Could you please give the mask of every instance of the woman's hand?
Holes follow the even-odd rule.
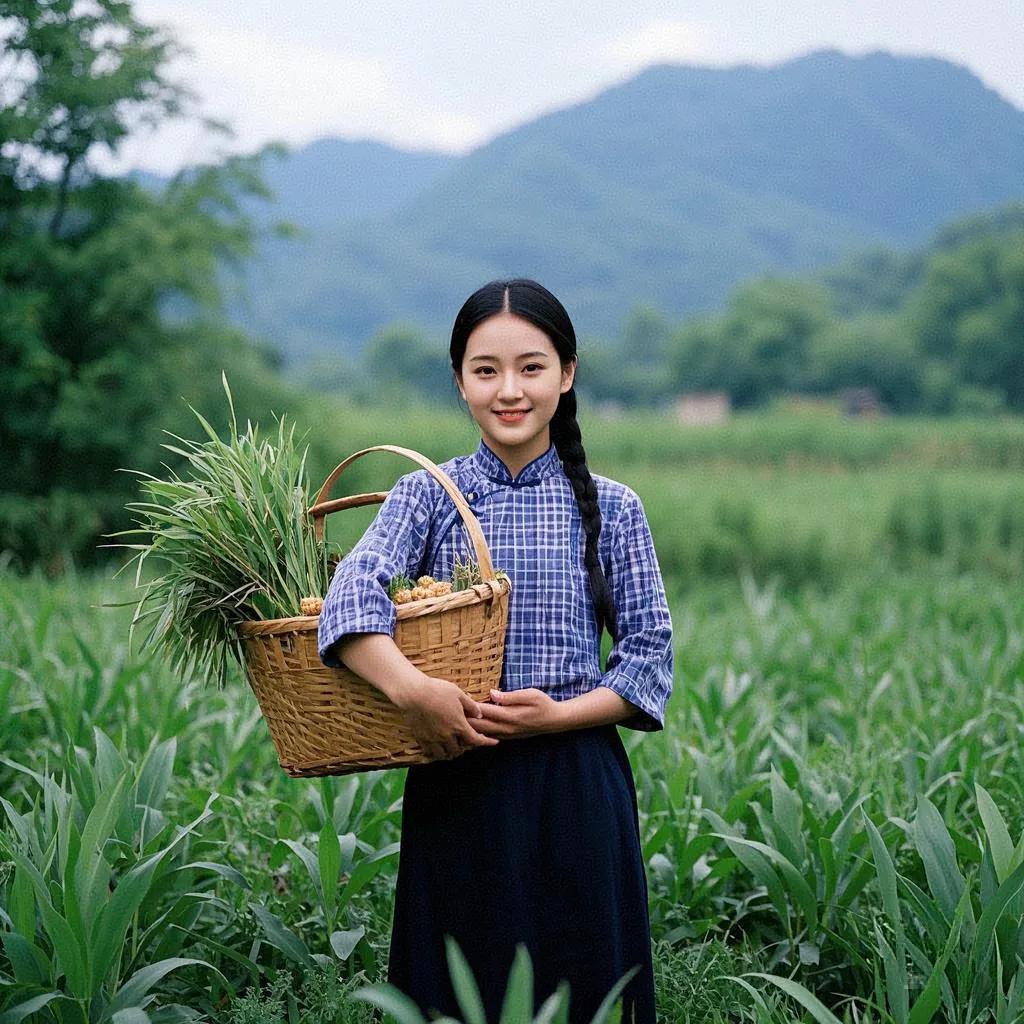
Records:
[[[485,735],[500,738],[521,738],[544,733],[560,731],[563,727],[558,701],[539,688],[523,688],[509,691],[491,690],[491,703],[479,703],[482,717],[469,719],[469,725],[476,731]]]
[[[468,723],[480,720],[474,717],[485,705],[473,699],[455,683],[444,678],[425,676],[403,694],[401,708],[407,725],[430,759],[435,760],[450,760],[477,746],[494,746],[499,740],[474,731]]]

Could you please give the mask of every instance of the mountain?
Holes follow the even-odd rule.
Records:
[[[267,162],[263,178],[276,195],[274,217],[287,219],[314,231],[326,222],[331,224],[386,214],[398,208],[431,185],[457,161],[458,157],[431,151],[406,151],[375,141],[327,138],[317,140],[292,152],[283,160]],[[266,209],[265,203],[254,207],[254,213]]]
[[[615,335],[633,302],[648,301],[675,317],[716,309],[740,280],[765,273],[813,271],[872,245],[918,246],[943,222],[1024,196],[1024,115],[961,66],[946,60],[875,52],[856,57],[828,48],[773,66],[740,65],[727,68],[658,64],[588,100],[534,119],[460,157],[404,154],[384,146],[361,163],[337,143],[309,148],[274,170],[283,209],[313,232],[304,242],[277,243],[253,274],[249,308],[235,313],[246,327],[277,342],[294,362],[317,348],[357,350],[379,326],[404,318],[444,338],[463,298],[491,277],[522,275],[538,278],[563,299],[581,334]],[[342,173],[334,166],[343,152],[350,157]]]
[[[344,221],[385,214],[399,207],[429,186],[459,159],[441,152],[404,150],[373,140],[354,140],[323,138],[287,152],[283,158],[270,158],[263,163],[262,178],[274,194],[272,207],[262,200],[246,200],[242,206],[261,223],[277,220],[291,221],[316,235],[325,223],[335,225]],[[145,188],[161,189],[170,179],[152,172],[137,170],[128,175]]]

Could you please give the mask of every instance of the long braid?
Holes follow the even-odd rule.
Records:
[[[562,303],[544,286],[529,278],[495,279],[475,291],[465,302],[455,318],[449,348],[451,365],[457,379],[460,374],[468,338],[478,324],[499,313],[510,313],[525,319],[545,332],[551,341],[563,366],[576,358],[576,336],[571,320]],[[613,595],[600,563],[598,543],[602,525],[597,488],[588,468],[577,418],[577,400],[573,387],[561,395],[555,413],[550,422],[550,434],[576,498],[586,538],[584,562],[589,576],[599,635],[606,628],[614,641],[618,640],[617,618]]]
[[[584,564],[588,571],[598,627],[598,636],[605,627],[614,641],[618,639],[616,610],[611,590],[600,563],[598,543],[602,525],[597,488],[588,467],[580,429],[576,418],[577,404],[574,386],[561,396],[556,412],[550,423],[550,434],[576,497],[586,537]]]

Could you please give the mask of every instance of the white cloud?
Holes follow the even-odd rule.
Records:
[[[415,127],[415,134],[407,132],[391,140],[397,145],[408,148],[410,138],[418,138],[422,146],[453,152],[465,152],[473,148],[494,134],[494,129],[476,116],[438,109],[423,112],[423,119]]]
[[[628,73],[658,62],[702,62],[708,59],[715,45],[712,30],[705,24],[689,20],[663,18],[650,21],[606,41],[594,50],[594,58],[615,72]]]
[[[155,133],[140,132],[124,146],[118,162],[100,161],[110,171],[138,165],[164,173],[189,163],[212,158],[218,150],[247,151],[272,138],[297,146],[322,136],[370,137],[409,147],[420,146],[456,151],[469,148],[486,133],[478,117],[438,109],[429,96],[405,85],[402,66],[385,55],[355,52],[339,41],[333,45],[282,36],[279,31],[250,23],[242,27],[210,20],[209,12],[175,7],[172,22],[154,4],[148,20],[166,23],[177,40],[194,52],[173,62],[168,76],[187,85],[199,95],[198,109],[204,115],[226,121],[236,132],[233,141],[204,131],[196,121],[167,123]]]

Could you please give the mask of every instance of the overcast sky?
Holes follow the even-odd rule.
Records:
[[[654,62],[665,61],[721,66],[743,63],[772,64],[817,48],[833,46],[855,55],[882,48],[897,54],[940,56],[964,65],[1001,96],[1024,110],[1024,1],[980,0],[972,5],[920,0],[694,0],[688,4],[662,0],[590,0],[585,4],[554,0],[519,0],[514,4],[460,0],[380,0],[361,3],[315,0],[136,0],[135,9],[142,20],[166,25],[194,54],[173,64],[173,75],[201,94],[203,114],[229,121],[237,133],[229,149],[246,152],[273,138],[297,146],[318,137],[373,138],[407,148],[430,148],[459,154],[537,115],[587,98]],[[116,168],[139,167],[165,172],[212,156],[225,142],[205,135],[195,123],[178,123],[128,141]]]

